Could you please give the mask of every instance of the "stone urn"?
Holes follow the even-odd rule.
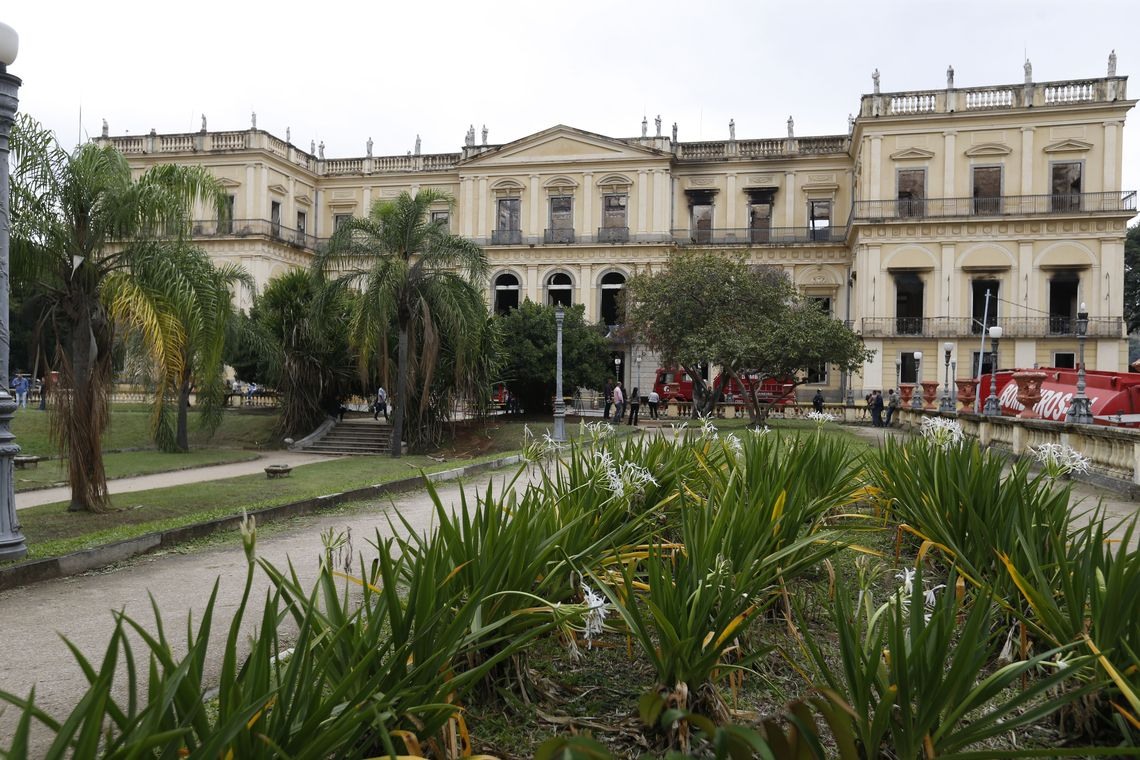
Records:
[[[910,408],[912,396],[916,386],[909,384],[900,384],[899,388],[899,392],[902,408]]]
[[[978,380],[974,378],[960,378],[955,380],[958,389],[957,400],[962,405],[962,411],[973,411],[976,391],[978,384]]]
[[[925,408],[930,409],[936,408],[935,401],[938,395],[940,384],[936,379],[929,381],[922,381],[921,384],[923,389],[922,396],[924,402]]]
[[[1041,386],[1047,375],[1043,372],[1035,370],[1026,370],[1013,373],[1012,378],[1017,384],[1017,400],[1025,407],[1018,417],[1026,419],[1033,419],[1041,417],[1033,408],[1041,399]]]

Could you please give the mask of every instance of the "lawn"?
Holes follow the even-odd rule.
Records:
[[[194,449],[187,453],[166,453],[154,450],[106,453],[104,457],[107,479],[129,477],[229,463],[253,460],[259,456],[257,452],[237,449],[210,449]],[[19,492],[67,484],[67,468],[64,460],[52,459],[40,463],[36,469],[15,471],[15,490]]]

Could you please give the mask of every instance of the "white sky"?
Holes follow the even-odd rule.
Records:
[[[922,0],[801,0],[606,2],[601,0],[497,2],[258,1],[10,0],[0,14],[21,35],[20,55],[9,71],[23,79],[20,107],[54,129],[65,146],[97,134],[105,117],[113,134],[197,131],[204,111],[211,130],[247,129],[254,110],[260,127],[284,138],[287,125],[297,146],[324,141],[328,157],[361,156],[371,136],[375,155],[406,153],[420,133],[424,152],[458,152],[469,124],[489,126],[491,143],[506,142],[559,123],[617,137],[639,135],[642,116],[662,115],[664,135],[676,120],[681,140],[726,139],[730,117],[736,120],[738,138],[784,136],[789,114],[799,135],[842,133],[878,67],[884,91],[944,88],[946,65],[954,65],[957,87],[1021,82],[1023,54],[1029,54],[1035,81],[1105,76],[1108,50],[1116,48],[1119,75],[1140,74],[1140,4],[1133,0]],[[1140,188],[1140,115],[1132,112],[1124,132],[1124,189]],[[1130,97],[1140,97],[1140,79],[1133,78]]]

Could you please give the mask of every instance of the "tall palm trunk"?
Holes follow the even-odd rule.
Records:
[[[110,378],[109,356],[102,355],[103,347],[109,346],[109,336],[100,334],[110,328],[98,303],[91,303],[86,295],[80,295],[62,369],[61,385],[57,390],[60,403],[56,404],[54,425],[57,434],[67,446],[69,479],[72,496],[68,511],[102,512],[108,510],[109,502],[101,445],[101,435],[106,426],[107,414],[107,383]]]
[[[179,389],[176,426],[176,447],[179,452],[189,452],[188,435],[188,413],[190,405],[190,397],[192,385],[192,375],[188,365],[183,371]]]
[[[409,321],[400,320],[398,343],[397,380],[397,388],[393,418],[391,446],[391,456],[398,459],[402,453],[402,444],[404,416],[408,387],[407,377]]]

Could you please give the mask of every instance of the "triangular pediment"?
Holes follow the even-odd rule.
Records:
[[[1066,139],[1051,144],[1044,147],[1043,151],[1047,153],[1070,152],[1082,152],[1090,150],[1093,146],[1092,144],[1081,140],[1073,139]]]
[[[935,154],[931,151],[914,147],[910,147],[895,152],[890,155],[890,159],[896,161],[901,160],[932,159]]]
[[[964,155],[971,157],[977,157],[1007,155],[1011,153],[1012,149],[1008,146],[1000,143],[994,143],[992,142],[975,145],[965,150]]]
[[[460,165],[485,167],[505,165],[586,162],[642,159],[654,157],[666,157],[664,153],[620,140],[563,125],[559,125],[483,152],[464,161]]]
[[[268,185],[267,189],[271,192],[276,194],[283,195],[287,195],[287,190],[284,185],[277,183]]]
[[[228,177],[222,177],[218,179],[218,183],[226,188],[234,188],[239,187],[241,183],[235,180]]]

